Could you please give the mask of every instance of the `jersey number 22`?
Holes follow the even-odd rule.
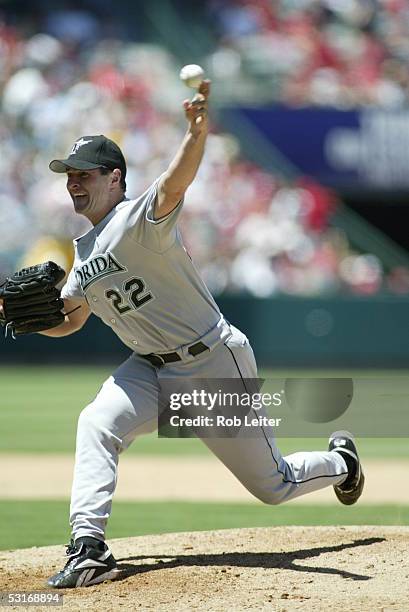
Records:
[[[152,299],[153,297],[149,291],[145,292],[146,287],[142,278],[133,277],[124,282],[123,287],[127,295],[126,297],[122,296],[119,292],[114,289],[107,290],[105,294],[108,299],[112,301],[113,305],[117,312],[121,315],[133,309],[137,309]]]

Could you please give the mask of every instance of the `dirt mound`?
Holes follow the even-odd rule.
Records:
[[[60,591],[64,596],[64,610],[96,610],[100,611],[135,610],[173,611],[192,610],[220,611],[229,610],[346,610],[350,611],[409,610],[409,588],[407,559],[409,551],[409,527],[280,527],[171,534],[112,540],[110,544],[122,572],[117,581],[82,589]],[[2,591],[43,590],[46,577],[62,566],[64,548],[59,546],[0,552],[0,579]]]

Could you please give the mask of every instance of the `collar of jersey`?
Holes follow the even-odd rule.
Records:
[[[97,235],[102,231],[116,213],[118,209],[123,207],[124,203],[129,202],[129,198],[125,198],[122,200],[107,213],[98,223],[83,234],[73,239],[75,243],[87,236],[93,233]]]

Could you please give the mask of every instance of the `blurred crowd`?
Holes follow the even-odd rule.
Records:
[[[67,154],[78,136],[103,133],[121,145],[128,163],[127,194],[131,199],[144,191],[166,168],[181,141],[185,127],[182,103],[187,91],[177,78],[180,66],[163,47],[102,36],[97,16],[83,10],[51,15],[42,32],[33,34],[0,22],[0,98],[2,118],[0,125],[0,279],[18,267],[52,259],[69,269],[72,262],[72,238],[89,229],[88,221],[74,215],[63,177],[48,171],[49,160]],[[406,292],[409,287],[408,272],[398,269],[386,278],[380,261],[375,255],[354,253],[344,233],[330,224],[338,202],[332,193],[306,178],[289,183],[262,170],[244,159],[238,141],[215,123],[210,132],[206,154],[194,184],[189,188],[181,223],[185,244],[215,295],[225,291],[246,292],[262,297],[283,293],[303,296],[331,294],[340,291],[370,295],[388,286],[393,292]],[[249,8],[245,3],[212,1],[210,8],[220,30],[221,46],[215,54],[238,53],[260,53],[259,63],[274,62],[281,77],[280,96],[292,101],[312,101],[324,79],[343,82],[344,93],[351,79],[375,79],[375,73],[386,80],[387,62],[379,50],[380,45],[369,26],[371,1],[362,15],[353,10],[357,3],[352,0],[317,2],[307,1],[253,2]],[[403,28],[405,12],[397,0],[383,3],[385,16],[401,10],[401,19],[384,21],[380,32],[396,50],[396,68],[405,58],[405,42],[390,27]],[[314,10],[318,4],[325,5],[329,15],[320,37],[314,35],[318,17]],[[389,88],[406,95],[403,68],[400,83],[390,77]],[[344,39],[338,29],[357,37],[358,44],[340,44]],[[362,85],[360,102],[376,92]],[[318,10],[321,21],[327,13]],[[339,23],[331,16],[340,14]]]
[[[208,14],[218,38],[218,47],[207,59],[209,67],[220,80],[220,85],[228,96],[232,94],[253,102],[273,99],[293,106],[312,105],[346,108],[371,105],[387,108],[399,108],[409,103],[409,2],[405,0],[282,0],[275,2],[268,0],[208,0]]]

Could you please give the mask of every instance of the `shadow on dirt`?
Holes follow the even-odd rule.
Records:
[[[314,558],[326,553],[336,553],[345,550],[372,545],[387,540],[383,538],[366,538],[333,546],[324,546],[316,548],[303,549],[290,552],[240,552],[215,554],[149,555],[136,556],[118,559],[121,574],[117,580],[123,580],[131,576],[148,572],[171,568],[194,566],[246,567],[271,569],[275,568],[322,574],[338,575],[343,578],[360,581],[371,580],[371,576],[361,575],[343,570],[330,567],[319,567],[299,565],[295,562]],[[149,559],[151,563],[142,562]],[[130,563],[131,561],[141,562],[143,563]]]

